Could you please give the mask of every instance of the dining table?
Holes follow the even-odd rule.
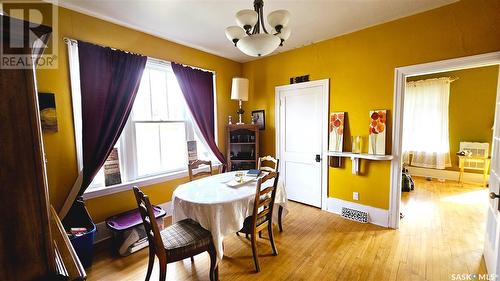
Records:
[[[218,174],[182,184],[177,187],[173,193],[172,202],[172,219],[174,223],[184,219],[189,218],[197,222],[204,228],[211,232],[217,253],[217,263],[221,261],[223,257],[223,238],[229,235],[233,235],[241,229],[245,218],[252,215],[253,209],[253,203],[255,195],[257,183],[257,178],[237,186],[233,186],[235,177],[238,172],[246,174],[247,171],[234,171],[230,172]],[[278,212],[279,207],[282,207],[281,215],[284,216],[288,213],[286,192],[284,184],[282,180],[278,179],[274,208],[273,209],[273,222],[277,222]],[[267,181],[260,186],[263,189],[273,184],[271,181]]]

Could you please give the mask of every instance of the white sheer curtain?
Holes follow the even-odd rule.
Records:
[[[414,166],[439,169],[444,169],[451,166],[449,150],[449,120],[448,116],[449,110],[450,78],[439,78],[411,82],[407,82],[406,87],[404,103],[403,138],[403,158],[405,163]]]
[[[82,132],[82,119],[81,98],[80,77],[79,64],[78,45],[76,40],[65,38],[64,41],[67,45],[68,53],[70,80],[70,87],[71,91],[74,126],[75,139],[77,162],[78,176],[67,197],[59,213],[59,218],[64,218],[74,202],[82,185],[83,175],[83,155]]]

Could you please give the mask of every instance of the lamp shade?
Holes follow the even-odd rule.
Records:
[[[248,101],[248,92],[249,80],[245,78],[234,78],[232,79],[231,98],[233,100],[237,100]]]
[[[238,41],[236,46],[244,53],[250,56],[258,57],[267,55],[271,53],[278,48],[281,42],[280,38],[276,36],[269,34],[263,33],[255,34],[250,36],[246,36],[242,38]]]
[[[290,18],[290,13],[286,10],[277,10],[270,13],[267,18],[268,20],[269,25],[274,28],[278,26],[285,27],[288,25]]]
[[[243,28],[248,27],[248,28],[252,28],[257,23],[258,19],[258,13],[253,10],[247,9],[239,11],[236,15],[236,20],[239,26]]]
[[[235,39],[239,40],[240,39],[246,35],[244,30],[241,27],[237,26],[231,26],[226,28],[225,33],[228,40],[232,41]]]

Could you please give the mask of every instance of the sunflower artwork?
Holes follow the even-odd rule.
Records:
[[[369,154],[385,155],[386,130],[386,110],[375,110],[370,112],[370,117],[369,138]]]
[[[343,150],[343,146],[344,124],[344,120],[345,112],[334,112],[330,113],[329,136],[329,151],[342,152]]]

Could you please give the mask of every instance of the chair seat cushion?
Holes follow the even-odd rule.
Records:
[[[200,226],[200,224],[190,219],[184,219],[167,227],[161,231],[161,235],[164,246],[168,253],[167,255],[172,255],[169,259],[176,258],[188,257],[200,252],[206,251],[211,243],[212,245],[212,237],[209,231]]]
[[[251,233],[252,227],[252,221],[253,217],[252,216],[248,216],[250,217],[245,218],[242,229],[238,232],[245,233]],[[265,222],[267,219],[266,217],[262,217],[257,220],[257,226],[258,226]]]

